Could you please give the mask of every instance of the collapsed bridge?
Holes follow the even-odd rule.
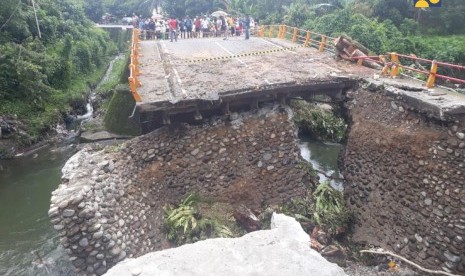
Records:
[[[329,96],[334,100],[340,99],[344,92],[354,86],[355,78],[373,75],[375,70],[345,62],[336,61],[334,54],[309,47],[305,47],[280,39],[267,39],[260,37],[254,37],[245,41],[240,37],[230,37],[226,40],[215,38],[187,39],[171,42],[167,40],[155,41],[141,41],[133,55],[137,55],[132,86],[133,93],[137,102],[132,117],[139,121],[143,132],[147,132],[159,126],[170,123],[172,118],[178,116],[186,116],[192,120],[200,120],[206,115],[221,113],[227,114],[231,111],[247,108],[256,109],[262,101],[284,101],[289,97],[300,97],[308,99],[321,94]]]

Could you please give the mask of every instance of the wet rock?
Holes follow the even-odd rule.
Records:
[[[191,155],[196,156],[199,152],[200,150],[197,148],[195,149],[192,151],[191,150]]]
[[[125,259],[127,255],[128,254],[124,251],[121,251],[121,252],[118,256],[116,260],[118,262],[119,262]]]
[[[268,153],[267,153],[263,155],[263,160],[268,161],[272,158],[272,154]]]
[[[89,245],[88,240],[87,238],[82,238],[79,242],[79,246],[83,247],[87,247]]]
[[[59,231],[63,229],[64,229],[64,225],[58,224],[59,225],[55,225],[53,226],[55,230]]]
[[[447,260],[453,263],[457,263],[461,261],[461,257],[453,254],[449,251],[445,251],[444,254],[444,258],[445,256]]]
[[[56,214],[57,216],[59,212],[59,208],[57,207],[53,207],[51,208],[50,208],[48,212],[48,216],[51,218],[56,216]]]
[[[95,239],[100,239],[103,235],[103,231],[98,231],[100,232],[95,232],[92,236],[92,237],[95,241]]]
[[[115,256],[119,255],[121,252],[121,248],[119,246],[115,246],[109,251],[110,255]]]
[[[75,210],[71,209],[65,209],[62,214],[64,218],[65,217],[71,217],[75,214]]]

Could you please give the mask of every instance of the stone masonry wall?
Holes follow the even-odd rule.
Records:
[[[357,215],[354,237],[355,241],[382,247],[396,252],[405,257],[426,267],[465,274],[465,134],[465,118],[457,118],[455,122],[435,122],[411,109],[401,96],[388,95],[384,92],[371,92],[361,89],[350,95],[352,99],[347,105],[352,122],[343,159],[344,165],[343,172],[348,183],[345,192],[348,203]]]
[[[162,129],[131,140],[119,147],[94,148],[86,147],[71,158],[63,168],[62,184],[52,194],[49,217],[61,237],[60,241],[66,249],[72,262],[81,274],[101,275],[118,262],[128,257],[136,257],[152,251],[162,249],[169,246],[160,228],[163,222],[163,207],[168,203],[179,203],[188,193],[197,192],[204,197],[235,204],[244,204],[251,208],[284,202],[294,197],[304,196],[307,186],[311,184],[311,178],[301,165],[302,160],[297,144],[296,129],[289,121],[287,113],[274,110],[257,114],[236,116],[232,122],[217,120],[202,126],[180,126]]]

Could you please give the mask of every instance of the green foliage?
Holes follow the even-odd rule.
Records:
[[[41,38],[39,36],[32,6],[30,1],[20,1],[18,6],[16,0],[5,0],[0,7],[0,23],[3,28],[0,34],[0,100],[2,104],[0,108],[0,114],[16,114],[18,118],[27,124],[27,130],[32,139],[36,139],[53,125],[60,121],[63,114],[70,109],[69,104],[78,99],[83,99],[90,87],[95,86],[104,72],[106,64],[111,56],[116,53],[116,48],[106,32],[93,27],[91,22],[85,16],[82,0],[64,0],[60,1],[46,0],[36,1],[37,15],[41,32]]]
[[[318,174],[314,169],[311,163],[306,161],[302,161],[298,164],[299,168],[308,173],[309,176],[310,174],[311,179],[318,179]]]
[[[224,237],[222,238],[234,237],[234,235],[228,227],[222,224],[217,220],[213,218],[203,216],[200,212],[199,206],[200,198],[194,194],[189,194],[176,208],[169,205],[164,208],[165,212],[165,229],[168,240],[178,245],[195,241],[201,239],[212,237]]]
[[[314,225],[318,225],[332,234],[334,234],[339,227],[347,228],[353,219],[353,215],[347,207],[343,198],[342,192],[335,190],[327,181],[319,184],[313,194],[310,189],[305,197],[292,199],[291,201],[279,207],[279,211],[283,213],[296,218],[308,232]]]
[[[301,100],[292,100],[290,105],[294,112],[293,120],[299,128],[300,132],[308,133],[323,141],[335,142],[339,142],[344,139],[347,126],[343,118],[337,116],[330,110],[324,109],[312,103]]]
[[[128,54],[120,58],[117,58],[114,63],[112,69],[107,78],[102,81],[96,89],[97,94],[103,98],[107,98],[107,97],[112,95],[113,91],[118,84],[123,84],[127,82],[126,70],[128,66],[129,62],[129,56]]]
[[[151,15],[153,9],[162,4],[162,2],[169,2],[171,1],[151,0],[86,0],[88,6],[87,11],[91,18],[96,21],[99,20],[104,13],[107,12],[121,18],[121,17],[126,16],[132,16],[133,14],[142,15],[143,17],[147,17]],[[97,6],[97,10],[93,8]],[[172,2],[178,2],[177,0]]]
[[[107,111],[104,118],[104,122],[106,129],[113,133],[125,135],[137,135],[140,133],[140,129],[138,125],[129,118],[133,111],[135,104],[136,104],[134,99],[127,86],[123,86],[120,88],[118,87],[113,94],[113,96],[109,103]]]
[[[352,218],[352,215],[346,206],[343,197],[342,192],[338,191],[331,187],[330,183],[326,181],[320,184],[317,188],[313,194],[313,199],[314,199],[312,207],[313,213],[313,219],[317,224],[322,225],[333,233],[339,227],[346,227]]]

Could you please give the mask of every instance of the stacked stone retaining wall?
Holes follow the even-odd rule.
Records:
[[[357,215],[354,237],[354,241],[379,246],[394,251],[417,263],[429,268],[449,271],[464,274],[465,270],[465,123],[465,117],[458,117],[451,122],[436,121],[412,109],[402,96],[387,94],[381,91],[371,92],[361,89],[349,95],[353,98],[347,103],[348,111],[352,120],[344,156],[344,174],[348,182],[345,192],[348,203]]]
[[[303,169],[294,125],[289,121],[288,113],[275,110],[252,115],[248,114],[234,117],[233,121],[215,120],[202,126],[179,126],[167,127],[126,142],[120,147],[110,146],[102,149],[86,147],[71,158],[63,168],[62,184],[53,192],[49,214],[54,227],[59,233],[62,243],[79,272],[83,274],[100,275],[118,262],[128,257],[136,257],[152,251],[162,249],[169,246],[160,228],[163,223],[163,206],[169,203],[179,203],[187,194],[195,192],[204,197],[233,204],[244,204],[251,208],[284,202],[292,198],[305,196],[306,188],[313,183],[307,170]]]

